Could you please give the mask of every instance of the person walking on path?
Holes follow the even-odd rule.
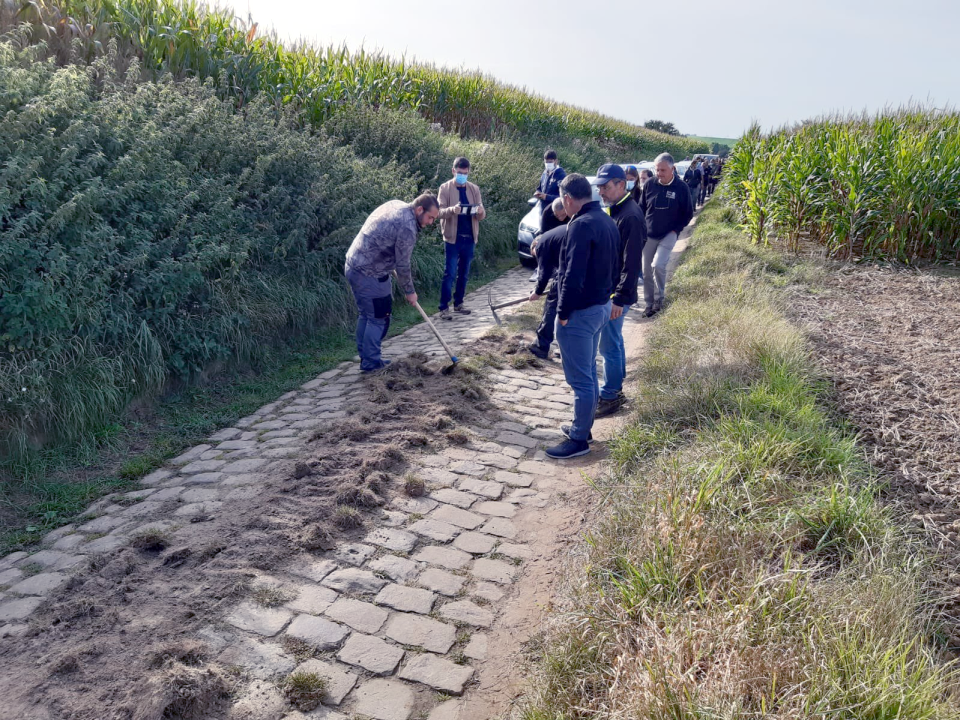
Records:
[[[561,350],[564,376],[574,393],[573,423],[560,429],[569,439],[545,451],[548,456],[557,459],[567,459],[587,454],[599,395],[596,359],[601,330],[609,320],[611,309],[610,297],[618,267],[619,234],[615,223],[592,198],[592,187],[584,175],[575,173],[567,176],[560,185],[564,208],[571,219],[567,227],[567,236],[561,247],[557,276],[558,294],[556,337]]]
[[[640,173],[635,165],[628,165],[625,169],[627,191],[630,193],[636,203],[638,200],[642,185],[642,182],[640,178]]]
[[[625,171],[618,164],[607,164],[599,168],[593,184],[598,186],[599,193],[608,213],[617,226],[619,237],[617,260],[618,270],[611,299],[612,303],[610,318],[601,331],[598,350],[604,361],[604,382],[599,392],[599,400],[595,417],[605,417],[618,411],[625,401],[622,389],[626,373],[626,350],[622,331],[625,318],[631,307],[638,299],[637,285],[642,263],[642,253],[646,237],[646,228],[644,218],[627,187]]]
[[[666,152],[657,157],[655,163],[656,179],[648,181],[644,186],[639,206],[645,219],[647,236],[643,251],[643,279],[645,307],[644,316],[651,317],[662,309],[666,282],[666,271],[670,256],[680,234],[692,218],[694,211],[690,193],[686,185],[675,174],[673,157]]]
[[[541,322],[537,329],[537,340],[527,347],[530,352],[541,359],[547,359],[555,334],[555,326],[557,311],[558,295],[555,277],[560,258],[560,252],[567,233],[567,226],[562,224],[539,236],[536,241],[532,251],[538,261],[537,284],[529,299],[531,301],[538,300],[544,293],[549,282],[550,288],[547,294]]]
[[[694,208],[698,202],[701,184],[703,179],[702,171],[699,166],[699,161],[694,161],[687,169],[683,179],[689,190]]]
[[[479,234],[479,222],[486,217],[480,191],[477,185],[468,181],[470,162],[466,157],[458,157],[454,162],[452,179],[441,185],[437,196],[442,234],[445,244],[445,271],[442,282],[439,308],[441,319],[453,320],[449,305],[452,297],[455,313],[468,315],[472,312],[463,306],[469,272]]]
[[[706,201],[712,180],[711,167],[708,162],[704,162],[701,169],[702,175],[702,180],[700,188],[700,193],[699,204],[703,205]]]
[[[439,214],[438,198],[426,192],[410,203],[392,199],[378,207],[367,219],[346,253],[345,275],[353,293],[359,314],[356,331],[356,339],[361,371],[371,372],[384,368],[389,363],[381,359],[381,344],[389,329],[392,310],[392,289],[391,272],[396,271],[399,284],[408,302],[412,305],[417,301],[411,270],[411,255],[420,230],[434,222]]]
[[[540,202],[539,208],[541,216],[552,203],[560,197],[559,186],[566,176],[565,170],[559,166],[556,151],[547,149],[543,157],[545,167],[534,195]]]

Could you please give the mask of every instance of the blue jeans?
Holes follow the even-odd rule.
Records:
[[[357,349],[361,359],[360,368],[364,371],[376,370],[384,365],[381,356],[381,344],[389,329],[392,309],[392,287],[390,276],[379,278],[371,278],[349,268],[344,271],[356,302],[358,313],[356,336]]]
[[[621,315],[615,320],[609,320],[601,331],[599,345],[599,352],[604,361],[604,383],[600,390],[600,397],[609,400],[615,399],[622,390],[623,383],[626,373],[626,365],[625,346],[622,331],[625,318],[631,306],[625,306]]]
[[[453,293],[453,300],[455,307],[462,305],[464,298],[471,261],[474,255],[475,243],[472,238],[464,238],[458,237],[455,243],[445,243],[445,271],[442,282],[439,309],[444,310],[448,308],[451,298],[451,291],[456,278],[456,287]]]
[[[593,425],[599,394],[599,386],[596,357],[602,329],[609,320],[611,305],[609,301],[602,305],[595,305],[585,309],[572,312],[565,327],[557,319],[556,338],[560,348],[565,379],[574,392],[574,415],[569,438],[580,441],[586,441]]]

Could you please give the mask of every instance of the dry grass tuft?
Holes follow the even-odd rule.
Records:
[[[216,666],[202,667],[190,667],[171,660],[150,676],[140,694],[141,700],[132,720],[202,720],[216,715],[226,705],[232,690],[232,683],[223,671]]]
[[[297,710],[308,712],[317,708],[321,704],[329,686],[329,680],[315,673],[299,671],[290,675],[282,682],[282,688],[287,699]]]
[[[251,599],[259,605],[263,607],[278,607],[295,598],[295,593],[288,589],[268,584],[262,584],[253,586],[250,595]]]
[[[345,505],[339,505],[333,513],[333,521],[337,527],[343,530],[355,529],[363,526],[364,522],[362,514],[353,506]]]
[[[423,479],[409,472],[404,478],[404,491],[407,496],[412,497],[419,497],[424,495],[426,491],[426,485]]]

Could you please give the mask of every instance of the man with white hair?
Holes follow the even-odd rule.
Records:
[[[651,317],[662,309],[666,282],[666,271],[670,256],[680,234],[692,218],[694,210],[690,192],[684,182],[675,174],[673,157],[667,153],[662,153],[655,160],[656,177],[645,184],[640,197],[639,205],[646,222],[647,237],[642,256],[643,262],[642,268],[646,317]]]

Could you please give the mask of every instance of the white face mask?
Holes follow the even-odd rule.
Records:
[[[635,181],[633,180],[627,180],[626,185],[626,190],[630,191],[634,189],[635,185]]]
[[[556,168],[556,164],[552,162],[545,162],[545,167],[547,171],[552,171]]]

